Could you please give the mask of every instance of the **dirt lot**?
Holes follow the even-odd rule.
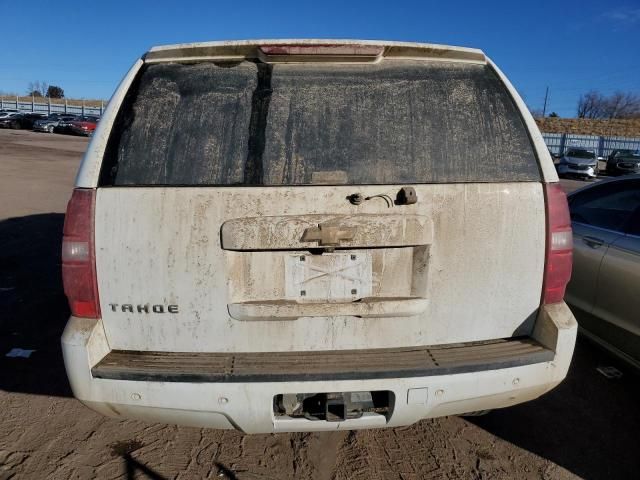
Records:
[[[59,250],[64,208],[86,139],[0,129],[0,478],[74,479],[99,478],[112,479],[145,478],[189,479],[193,478],[282,479],[296,478],[341,479],[504,479],[637,478],[640,467],[638,447],[640,386],[636,375],[581,338],[569,376],[561,386],[539,400],[472,419],[454,417],[423,421],[410,427],[375,431],[245,436],[240,433],[112,420],[93,413],[71,397],[61,358],[59,339],[68,314],[60,280]],[[615,365],[626,373],[621,380],[608,380],[595,371],[601,365]],[[14,347],[36,350],[29,358],[6,358],[5,353]],[[566,182],[570,189],[584,182]]]

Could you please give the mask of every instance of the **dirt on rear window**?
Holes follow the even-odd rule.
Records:
[[[532,144],[522,119],[508,91],[491,68],[484,65],[398,60],[388,60],[374,65],[265,64],[246,61],[233,64],[155,64],[144,67],[126,97],[115,122],[103,163],[101,185],[131,186],[136,185],[305,185],[317,183],[380,184],[523,181],[540,181],[540,174]]]

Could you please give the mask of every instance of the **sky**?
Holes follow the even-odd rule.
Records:
[[[502,69],[531,109],[542,109],[546,87],[549,91],[547,113],[554,111],[564,117],[574,116],[579,95],[593,89],[608,93],[618,90],[640,93],[640,0],[494,1],[367,1],[240,1],[230,2],[175,0],[140,1],[98,0],[28,1],[0,0],[0,92],[26,94],[29,82],[38,80],[62,87],[69,98],[108,99],[122,77],[137,58],[154,45],[201,41],[268,38],[345,38],[414,41],[480,48]]]

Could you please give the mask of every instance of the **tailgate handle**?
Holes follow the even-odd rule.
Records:
[[[412,214],[353,214],[325,214],[291,215],[234,218],[226,220],[221,227],[221,247],[226,250],[242,251],[289,250],[307,249],[316,247],[326,249],[345,247],[353,248],[400,247],[428,246],[434,241],[433,222],[428,216]]]
[[[318,224],[318,226],[305,229],[301,241],[304,242],[317,242],[321,246],[335,246],[339,245],[341,241],[346,241],[353,240],[356,233],[356,227],[327,226],[327,225]]]

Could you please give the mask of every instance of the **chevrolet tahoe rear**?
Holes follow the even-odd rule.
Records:
[[[571,230],[566,201],[546,145],[519,95],[499,69],[480,50],[401,42],[270,40],[189,44],[153,48],[133,65],[113,96],[87,149],[67,211],[62,252],[64,283],[72,314],[62,338],[65,363],[74,395],[89,407],[108,416],[218,428],[234,428],[247,432],[308,431],[402,426],[427,418],[499,408],[534,399],[556,386],[566,376],[575,343],[576,321],[562,299],[571,269]]]

